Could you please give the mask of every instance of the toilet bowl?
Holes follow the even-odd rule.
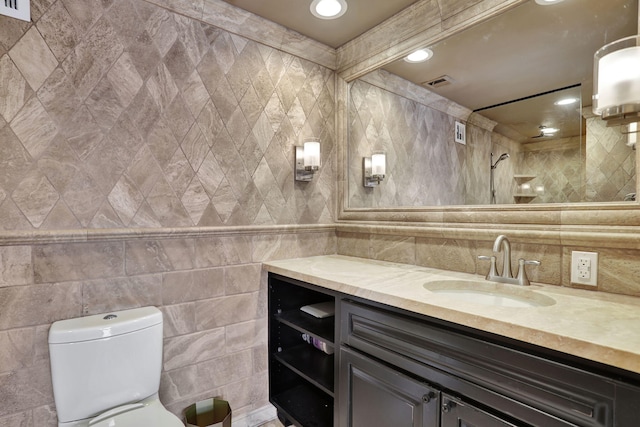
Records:
[[[164,408],[158,396],[162,361],[162,334],[163,325],[162,314],[155,306],[60,321],[53,323],[49,332],[49,345],[53,388],[59,427],[176,427],[184,425],[177,417]]]

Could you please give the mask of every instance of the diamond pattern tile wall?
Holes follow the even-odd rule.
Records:
[[[17,29],[22,36],[3,37],[0,68],[0,229],[208,226],[332,222],[334,209],[334,73],[326,68],[200,22],[176,14],[142,0],[97,1],[59,0],[39,2],[34,14],[35,24],[17,26],[0,16],[0,27]],[[293,146],[309,135],[322,138],[323,168],[312,183],[293,182]]]
[[[352,207],[426,206],[464,204],[466,189],[464,170],[465,160],[465,148],[453,141],[452,135],[454,117],[361,81],[356,81],[351,87],[349,151],[350,160],[349,175],[349,200]],[[387,174],[383,183],[375,188],[367,188],[362,185],[362,158],[380,150],[387,154]]]
[[[521,153],[521,173],[536,176],[529,183],[533,189],[541,185],[545,191],[538,193],[532,203],[568,203],[584,201],[584,187],[586,171],[584,157],[585,146],[579,142],[579,138],[575,137],[570,140],[575,142],[566,148],[525,152]]]
[[[621,133],[619,128],[613,127],[607,127],[603,121],[597,118],[587,118],[587,140],[586,165],[587,175],[585,200],[593,202],[623,201],[627,194],[636,192],[636,179],[635,150],[626,144],[627,138]]]

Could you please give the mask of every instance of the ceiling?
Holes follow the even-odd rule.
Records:
[[[311,14],[310,9],[311,0],[223,0],[228,3],[286,27],[334,48],[339,47],[416,2],[418,0],[346,0],[348,5],[347,12],[340,18],[333,20],[325,20],[317,18]]]

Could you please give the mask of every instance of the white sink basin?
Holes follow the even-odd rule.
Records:
[[[532,307],[540,307],[549,306],[555,304],[555,299],[538,293],[528,288],[513,285],[484,281],[448,280],[441,280],[424,283],[424,288],[435,294],[445,296],[454,300],[488,306],[519,308]]]

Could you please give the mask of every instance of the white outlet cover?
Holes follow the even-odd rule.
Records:
[[[590,252],[572,251],[571,255],[571,283],[590,286],[597,286],[598,268],[598,253]],[[578,273],[578,265],[580,259],[588,259],[590,262],[590,274],[588,279],[580,277]]]

